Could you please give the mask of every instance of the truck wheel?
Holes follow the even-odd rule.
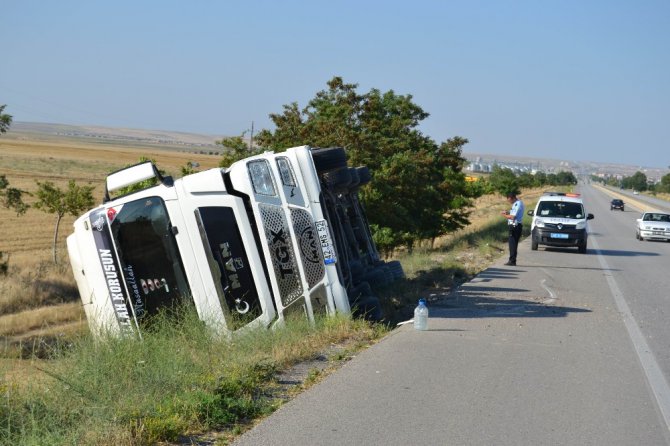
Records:
[[[359,283],[364,273],[364,268],[360,260],[351,260],[349,263],[349,267],[351,272],[352,278]]]
[[[352,307],[356,302],[362,298],[362,296],[372,295],[372,291],[369,282],[362,281],[350,290],[346,291],[348,296],[350,304]]]
[[[401,279],[405,278],[405,274],[401,264],[399,261],[395,260],[387,263],[387,266],[392,273],[394,277],[395,280]]]
[[[354,302],[353,309],[353,313],[354,317],[361,317],[368,321],[375,322],[380,322],[382,319],[382,309],[378,298],[371,295],[365,295]]]
[[[312,156],[316,168],[319,173],[339,168],[346,167],[346,153],[344,149],[344,148],[338,147],[334,148],[312,149]]]
[[[350,170],[347,167],[334,170],[330,170],[322,173],[321,176],[322,180],[326,187],[333,190],[344,189],[350,184],[352,179]]]
[[[367,282],[372,286],[384,286],[388,284],[387,280],[387,276],[381,268],[376,268],[370,271],[363,276],[363,280]]]
[[[358,171],[356,168],[350,167],[349,169],[351,177],[351,181],[350,182],[349,187],[353,189],[355,187],[359,185],[360,180],[359,176]]]
[[[369,183],[371,179],[371,174],[369,168],[366,166],[361,166],[354,168],[357,170],[359,178],[359,185],[363,185]]]

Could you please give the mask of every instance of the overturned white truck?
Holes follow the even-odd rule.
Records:
[[[69,257],[91,331],[97,335],[141,332],[144,323],[163,307],[183,302],[192,303],[203,321],[222,334],[248,327],[267,327],[283,321],[291,314],[301,314],[313,321],[315,314],[357,313],[372,320],[382,319],[380,302],[371,289],[403,277],[402,266],[396,261],[387,263],[381,260],[374,244],[363,208],[358,199],[358,188],[370,180],[370,173],[366,167],[347,167],[346,154],[343,148],[313,149],[304,145],[279,153],[268,152],[239,161],[227,168],[215,168],[174,180],[161,176],[155,165],[148,161],[113,173],[107,177],[104,203],[75,220],[73,233],[67,239]],[[158,184],[110,200],[110,193],[155,178]]]

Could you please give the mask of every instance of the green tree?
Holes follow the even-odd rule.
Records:
[[[6,105],[0,105],[0,134],[6,133],[8,131],[13,119],[12,115],[11,115],[4,113],[4,109],[6,108]]]
[[[19,189],[10,187],[5,175],[0,175],[0,203],[3,207],[15,210],[18,216],[25,213],[28,207],[22,200],[22,196],[25,192]],[[0,105],[0,134],[3,134],[7,132],[12,122],[12,116],[4,113],[5,105]],[[0,274],[6,274],[8,269],[8,258],[5,258],[5,253],[0,250]]]
[[[391,90],[383,93],[375,88],[364,94],[357,93],[357,84],[347,84],[338,76],[327,82],[328,89],[320,91],[301,111],[296,102],[283,106],[283,113],[269,115],[276,127],[274,131],[262,130],[256,138],[258,145],[278,152],[292,146],[307,145],[314,147],[345,147],[351,165],[367,165],[373,173],[373,181],[361,189],[360,195],[367,208],[369,219],[377,240],[384,240],[389,249],[400,244],[411,245],[419,239],[430,239],[466,224],[472,189],[467,188],[462,170],[466,160],[461,155],[463,146],[468,142],[465,138],[455,137],[439,145],[418,130],[419,123],[429,115],[412,101],[412,95],[398,95]]]
[[[577,179],[573,173],[568,171],[559,171],[556,175],[556,182],[558,182],[554,185],[576,185],[577,183]]]
[[[95,186],[77,186],[74,180],[70,180],[67,189],[63,190],[56,186],[51,182],[37,182],[38,188],[36,193],[37,201],[33,206],[51,214],[56,214],[56,221],[53,242],[53,261],[57,264],[56,248],[60,221],[65,214],[69,214],[73,216],[77,216],[82,212],[92,207],[94,203],[92,192]]]
[[[7,180],[5,175],[0,175],[0,205],[6,208],[14,210],[18,215],[16,216],[24,214],[29,206],[22,201],[22,196],[25,192],[19,189],[10,187],[9,181]],[[6,258],[4,252],[0,251],[0,274],[6,274],[8,270],[8,258]]]
[[[510,193],[519,194],[520,190],[519,180],[513,171],[509,168],[494,165],[488,180],[491,184],[494,190],[502,195],[506,196]]]
[[[539,171],[534,174],[534,177],[533,186],[537,187],[541,187],[546,185],[547,183],[547,174],[544,172]]]
[[[215,142],[220,145],[229,150],[224,153],[219,165],[221,167],[228,167],[236,161],[258,154],[262,152],[260,149],[252,149],[244,140],[245,131],[239,136],[222,138],[224,139]]]
[[[661,179],[660,183],[657,189],[660,192],[670,193],[670,173],[665,175],[661,178]]]
[[[624,177],[622,183],[624,188],[635,189],[633,190],[643,191],[647,190],[647,178],[645,174],[637,170],[632,176],[628,177]]]

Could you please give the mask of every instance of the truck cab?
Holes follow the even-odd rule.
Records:
[[[349,278],[351,272],[348,264],[353,252],[341,252],[344,245],[333,239],[332,226],[342,232],[343,222],[334,210],[329,211],[326,197],[337,196],[323,180],[331,170],[319,170],[314,162],[318,150],[303,145],[280,153],[268,152],[239,161],[226,168],[214,168],[175,180],[162,176],[152,163],[147,162],[112,173],[107,177],[104,203],[75,220],[73,234],[66,240],[72,267],[91,330],[96,334],[140,333],[144,322],[163,307],[183,303],[194,305],[200,319],[220,333],[228,334],[237,330],[281,324],[292,314],[312,320],[319,314],[351,313],[352,305],[360,301],[360,293]],[[158,184],[124,195],[125,188],[151,180]],[[367,291],[366,300],[376,299]],[[116,190],[118,197],[109,196]]]

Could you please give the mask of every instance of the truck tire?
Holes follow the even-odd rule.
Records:
[[[364,274],[365,270],[360,260],[352,260],[349,262],[349,266],[351,273],[353,279],[356,283],[361,282],[361,279]]]
[[[363,276],[363,280],[369,283],[372,287],[379,286],[385,286],[389,284],[387,276],[382,267],[378,267],[368,272]]]
[[[350,170],[346,167],[333,170],[326,171],[321,174],[321,178],[327,189],[338,190],[346,189],[352,181],[351,174]]]
[[[396,260],[387,263],[387,266],[393,275],[395,280],[403,279],[405,278],[405,274],[402,266],[400,262]]]
[[[378,298],[371,295],[364,295],[355,301],[352,307],[354,317],[359,317],[372,322],[380,322],[382,319],[382,309]]]
[[[352,189],[358,186],[360,181],[358,170],[357,168],[350,167],[349,169],[351,176],[351,180],[349,186]]]
[[[372,291],[369,283],[364,281],[358,284],[350,290],[347,291],[348,298],[351,306],[358,300],[363,296],[372,295]]]
[[[319,173],[339,168],[346,167],[346,153],[344,149],[340,147],[334,148],[312,149],[312,156],[316,168]]]
[[[360,166],[355,168],[357,171],[359,179],[359,185],[361,186],[366,184],[370,182],[371,178],[371,174],[369,168],[366,166]]]

